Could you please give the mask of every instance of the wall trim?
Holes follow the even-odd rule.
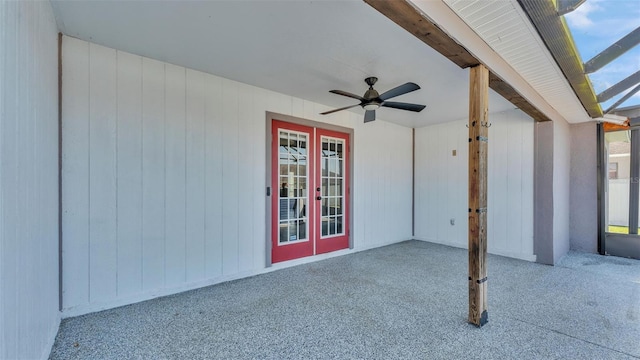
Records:
[[[605,168],[605,141],[603,125],[598,123],[597,128],[597,183],[597,211],[598,223],[597,250],[599,254],[604,255],[606,254],[606,239],[605,208],[605,204],[604,193],[607,171]]]
[[[60,31],[58,34],[58,60],[58,104],[58,158],[58,208],[58,310],[62,310],[63,302],[62,290],[63,288],[62,263],[63,259],[62,248],[62,239],[63,229],[62,225],[63,221],[62,216],[63,212],[62,203],[62,140],[62,135],[62,95],[62,47],[63,35]]]
[[[416,146],[415,137],[416,133],[416,129],[412,127],[412,190],[411,188],[412,196],[412,207],[411,214],[412,218],[411,225],[411,231],[412,237],[415,237],[415,202],[416,190],[415,192],[416,184],[416,170],[415,172],[416,167],[415,162],[416,164],[416,154],[415,150]]]

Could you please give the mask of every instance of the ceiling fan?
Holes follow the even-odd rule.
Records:
[[[364,80],[369,86],[369,88],[362,97],[342,90],[330,90],[331,93],[345,96],[360,100],[359,104],[352,105],[324,112],[320,115],[325,115],[359,106],[366,110],[364,120],[365,123],[376,120],[375,110],[382,106],[392,108],[417,112],[421,111],[427,106],[401,102],[391,102],[386,100],[420,89],[416,83],[409,82],[399,86],[380,94],[372,86],[379,80],[375,77],[369,77]]]

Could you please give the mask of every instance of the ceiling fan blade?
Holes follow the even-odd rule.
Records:
[[[392,89],[385,92],[379,96],[380,99],[384,101],[385,100],[414,91],[420,89],[420,88],[417,84],[410,82],[404,84]]]
[[[345,91],[339,90],[330,90],[329,92],[336,94],[345,96],[360,100],[360,101],[364,101],[365,99],[362,97],[358,95],[353,94]]]
[[[368,110],[365,112],[364,123],[370,122],[375,120],[376,118],[375,110]]]
[[[418,112],[422,111],[426,106],[424,105],[415,104],[400,102],[383,102],[380,106],[398,109],[411,111]]]
[[[358,104],[354,104],[356,105],[352,105],[336,109],[328,111],[319,114],[324,115],[325,115],[329,114],[343,110],[344,110],[358,106],[360,105]]]

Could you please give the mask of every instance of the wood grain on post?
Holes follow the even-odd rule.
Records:
[[[478,326],[483,326],[488,321],[487,308],[487,270],[486,266],[487,248],[487,159],[488,137],[488,98],[489,70],[483,65],[478,65],[470,68],[469,117],[469,233],[468,241],[469,271],[469,322]]]

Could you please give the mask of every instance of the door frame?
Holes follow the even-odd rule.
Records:
[[[597,124],[597,175],[598,179],[597,183],[598,215],[598,252],[603,255],[610,255],[640,259],[640,234],[620,234],[607,232],[608,226],[605,213],[606,211],[606,203],[608,175],[606,151],[605,144],[605,133],[602,124]],[[633,179],[640,170],[640,149],[638,143],[640,140],[640,127],[636,126],[630,126],[631,136],[631,178]],[[637,182],[630,181],[629,202],[629,227],[637,228],[638,210],[638,204],[640,200],[637,190],[638,186]],[[635,186],[635,192],[632,190]]]
[[[273,263],[271,258],[272,248],[272,220],[274,215],[272,208],[272,197],[278,189],[273,189],[271,185],[272,177],[272,125],[274,120],[287,122],[292,124],[332,131],[340,132],[348,135],[349,142],[348,161],[348,165],[347,172],[352,175],[349,176],[347,185],[351,190],[347,195],[350,206],[347,210],[347,221],[349,225],[349,249],[353,249],[354,245],[353,241],[354,229],[353,223],[354,195],[353,187],[354,183],[354,163],[353,159],[354,149],[354,129],[337,125],[325,123],[267,111],[265,118],[265,175],[264,182],[265,196],[265,263],[266,267],[271,267]],[[319,255],[303,258],[308,259]]]

